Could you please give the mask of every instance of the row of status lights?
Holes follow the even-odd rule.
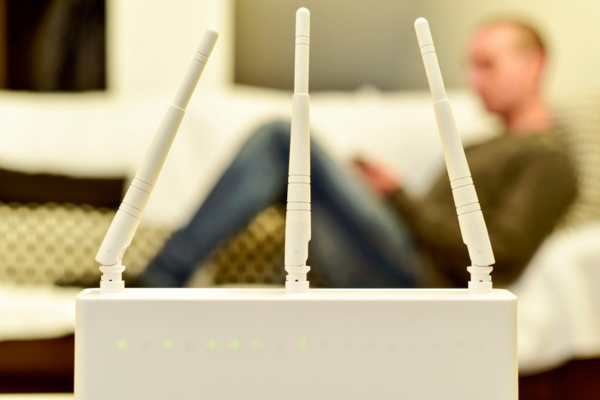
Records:
[[[229,342],[221,343],[215,339],[210,339],[205,342],[205,348],[209,351],[216,351],[221,349],[225,349],[231,351],[238,351],[242,349],[243,345],[242,341],[237,339],[231,339]],[[159,344],[159,346],[162,350],[167,351],[171,350],[175,347],[175,343],[172,339],[164,338]],[[130,343],[127,339],[121,338],[116,341],[115,348],[120,351],[127,351],[130,347]],[[308,350],[309,344],[307,340],[302,338],[295,341],[295,349],[301,352]],[[250,342],[249,347],[255,351],[260,351],[264,349],[265,345],[263,341],[259,339],[255,339]]]

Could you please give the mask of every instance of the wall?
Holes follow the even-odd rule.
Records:
[[[453,85],[460,84],[464,60],[463,56],[466,42],[469,34],[479,22],[495,15],[517,15],[532,21],[542,30],[547,39],[551,52],[551,62],[548,74],[548,90],[550,95],[554,96],[600,87],[600,75],[597,71],[600,64],[600,25],[597,20],[600,13],[600,2],[593,0],[573,0],[569,1],[555,0],[504,0],[500,2],[489,0],[428,0],[427,12],[439,52],[444,54],[444,72],[447,80]]]
[[[312,90],[326,90],[335,89],[352,90],[368,83],[382,89],[409,89],[425,87],[426,83],[412,23],[425,10],[422,1],[396,0],[347,1],[319,0],[235,0],[236,13],[235,20],[236,33],[235,40],[235,82],[286,89],[291,89],[293,85],[295,14],[298,7],[307,7],[311,12],[311,61],[310,82]]]
[[[600,74],[596,73],[600,60],[600,24],[596,23],[600,11],[600,2],[592,0],[502,0],[422,0],[418,1],[400,0],[343,1],[325,0],[236,0],[235,78],[240,82],[288,89],[292,88],[294,12],[299,6],[306,6],[311,10],[312,26],[311,61],[311,86],[313,90],[336,89],[353,89],[367,82],[385,90],[427,88],[412,24],[417,17],[422,16],[429,19],[447,87],[464,86],[465,46],[470,33],[481,21],[497,15],[516,15],[530,20],[540,27],[548,39],[552,52],[552,63],[549,72],[548,91],[553,95],[573,92],[593,86],[600,87]]]
[[[153,88],[176,91],[205,30],[212,26],[217,27],[221,34],[210,61],[210,67],[205,70],[199,86],[218,86],[231,82],[232,66],[231,56],[232,28],[231,24],[233,13],[230,0],[107,0],[108,85],[111,90],[122,93]]]
[[[596,71],[600,61],[600,25],[596,22],[600,11],[600,2],[593,0],[505,0],[501,2],[490,0],[373,0],[369,1],[299,0],[108,0],[109,87],[119,91],[126,91],[156,87],[174,91],[204,30],[207,26],[218,26],[222,35],[200,86],[217,86],[230,83],[235,75],[238,81],[291,89],[293,62],[293,27],[295,10],[302,5],[310,8],[312,17],[311,89],[354,89],[367,82],[386,90],[426,88],[426,84],[412,26],[414,19],[422,15],[430,20],[446,82],[449,87],[463,86],[464,53],[467,37],[479,21],[497,13],[522,15],[531,19],[543,29],[550,42],[553,58],[549,76],[549,93],[555,95],[600,86],[600,75]],[[234,33],[234,17],[239,30]]]

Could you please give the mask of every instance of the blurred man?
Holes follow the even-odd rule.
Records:
[[[488,142],[467,148],[466,153],[489,232],[496,259],[493,280],[500,285],[508,284],[518,277],[542,241],[552,230],[575,196],[576,182],[567,157],[562,151],[553,132],[552,118],[542,99],[541,86],[546,64],[545,48],[538,34],[531,27],[507,20],[487,25],[474,34],[469,46],[469,84],[479,94],[488,111],[500,116],[507,126],[505,134]],[[425,197],[416,201],[406,195],[392,173],[374,163],[363,161],[355,163],[364,178],[363,183],[333,162],[313,140],[311,145],[313,234],[310,244],[310,257],[320,276],[332,287],[394,287],[465,286],[468,279],[466,268],[470,263],[466,247],[462,240],[447,174],[442,174]],[[289,148],[290,122],[275,122],[260,128],[247,142],[188,225],[173,235],[137,282],[149,286],[183,286],[198,264],[223,240],[235,234],[263,209],[285,199]]]

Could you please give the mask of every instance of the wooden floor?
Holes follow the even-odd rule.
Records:
[[[572,361],[563,366],[547,372],[527,377],[521,377],[519,380],[519,386],[520,400],[591,400],[600,399],[600,359],[590,359]]]
[[[22,341],[8,341],[0,343],[0,393],[51,393],[55,392],[64,393],[73,392],[74,358],[74,334],[57,339]]]

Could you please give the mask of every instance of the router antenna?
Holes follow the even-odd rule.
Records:
[[[472,265],[467,268],[471,275],[471,280],[468,285],[470,293],[486,293],[491,291],[492,285],[490,274],[492,270],[491,265],[495,262],[490,240],[464,151],[455,122],[450,103],[447,97],[431,34],[427,20],[419,17],[415,22],[415,28],[426,72],[434,103],[434,107],[446,162],[463,241],[467,246]]]
[[[308,257],[308,244],[311,238],[310,167],[310,122],[308,84],[309,70],[310,12],[305,8],[300,8],[296,14],[295,61],[295,74],[291,129],[287,207],[286,216],[285,249],[286,293],[307,293],[309,285],[306,275],[311,268],[305,265]]]
[[[143,160],[141,165],[126,194],[109,228],[96,257],[97,261],[103,265],[99,268],[102,272],[100,285],[102,293],[112,293],[124,291],[124,283],[122,279],[122,272],[126,269],[122,264],[123,255],[132,240],[171,146],[185,113],[188,103],[218,38],[218,31],[211,27],[205,33],[173,102],[169,108]]]

